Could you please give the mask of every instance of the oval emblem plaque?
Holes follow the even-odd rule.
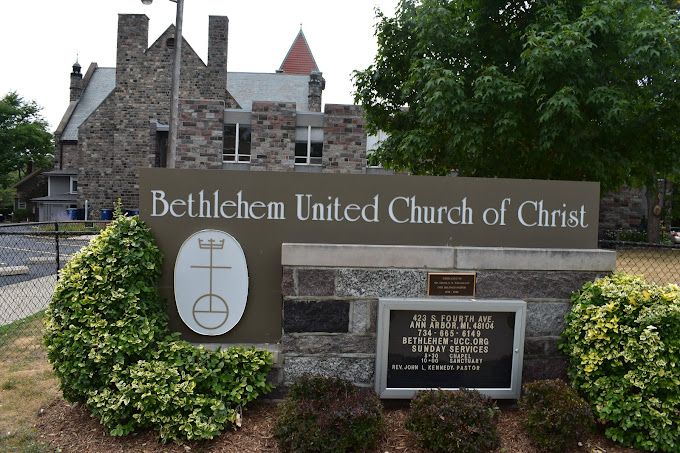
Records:
[[[174,289],[176,305],[180,318],[191,330],[199,334],[209,336],[223,335],[233,329],[240,320],[245,310],[248,292],[248,273],[245,255],[238,241],[228,233],[217,230],[202,230],[191,235],[181,246],[175,263],[174,276]]]

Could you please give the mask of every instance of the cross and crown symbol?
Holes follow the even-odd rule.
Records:
[[[209,291],[198,298],[194,303],[192,311],[195,320],[199,326],[208,329],[216,329],[222,326],[226,321],[228,317],[229,310],[227,302],[223,297],[213,292],[213,269],[231,269],[231,266],[218,266],[213,263],[214,251],[224,249],[224,240],[216,240],[212,238],[205,240],[198,238],[198,245],[200,250],[209,250],[209,265],[191,265],[192,268],[209,270]],[[217,307],[213,306],[216,302]]]

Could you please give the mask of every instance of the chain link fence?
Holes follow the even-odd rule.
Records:
[[[680,246],[663,245],[621,241],[599,241],[599,248],[613,250],[617,251],[616,271],[632,274],[641,275],[648,281],[663,285],[671,283],[680,284]]]
[[[42,315],[51,298],[57,280],[58,270],[62,268],[72,255],[78,251],[105,226],[107,222],[92,222],[75,221],[71,222],[31,223],[4,225],[0,226],[0,359],[20,350],[25,354],[27,349],[39,350],[39,340],[42,330]]]
[[[72,221],[73,222],[31,223],[0,226],[0,359],[20,350],[25,354],[27,349],[39,350],[42,327],[42,315],[51,298],[57,280],[58,270],[78,251],[105,226],[107,222],[94,222]],[[603,249],[615,250],[617,254],[616,271],[641,274],[648,280],[659,284],[680,283],[680,246],[669,246],[619,241],[600,241],[599,246]]]

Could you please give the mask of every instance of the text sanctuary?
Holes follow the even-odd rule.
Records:
[[[151,217],[162,217],[168,215],[175,217],[271,220],[285,220],[287,216],[286,202],[280,201],[252,201],[247,199],[242,190],[238,191],[232,199],[222,199],[219,189],[207,195],[203,189],[196,194],[190,192],[186,197],[168,200],[164,190],[151,190],[152,204]],[[355,222],[380,223],[381,208],[380,194],[374,195],[366,204],[345,203],[338,197],[329,196],[321,202],[310,194],[295,194],[295,216],[300,221]],[[416,196],[398,196],[391,199],[387,204],[386,214],[392,222],[402,224],[433,224],[474,225],[473,210],[465,196],[453,206],[430,206],[418,203]],[[545,209],[543,200],[526,200],[517,206],[517,219],[522,226],[530,227],[587,228],[585,221],[586,212],[584,204],[575,209],[570,209],[563,203],[560,209]],[[479,220],[486,225],[506,225],[506,213],[512,203],[510,198],[504,198],[497,207],[490,207],[483,210]]]

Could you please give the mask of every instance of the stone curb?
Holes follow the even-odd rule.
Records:
[[[8,276],[19,275],[28,274],[29,270],[28,266],[4,266],[0,268],[0,276]]]
[[[333,244],[284,243],[282,247],[282,255],[281,262],[283,266],[300,267],[365,268],[494,270],[584,271],[608,272],[615,270],[616,252],[607,250],[593,249],[506,248],[500,247],[448,247]]]

